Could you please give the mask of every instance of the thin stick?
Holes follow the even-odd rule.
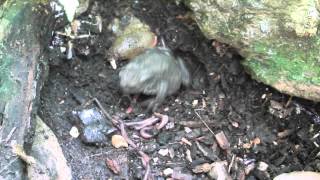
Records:
[[[229,165],[228,169],[228,173],[230,173],[230,172],[235,160],[235,155],[233,153],[232,159]]]
[[[292,97],[294,96],[290,96],[286,104],[285,103],[285,108],[286,108],[291,104],[292,100]]]
[[[100,102],[97,98],[93,98],[93,100],[98,106],[106,117],[110,120],[112,120],[112,116],[106,111]]]
[[[167,48],[165,43],[163,37],[161,37],[161,43],[164,48]]]
[[[195,109],[194,111],[195,113],[203,123],[214,136],[215,134],[213,131],[208,125],[202,118],[198,113],[197,110],[202,110],[200,109]]]
[[[12,162],[14,162],[19,159],[18,158],[17,156],[16,158],[10,161],[4,168],[0,170],[0,174],[9,167],[14,163]]]
[[[15,126],[10,132],[5,141],[5,143],[9,143],[8,142],[11,138],[13,134],[17,128]]]

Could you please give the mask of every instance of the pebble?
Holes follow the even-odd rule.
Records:
[[[198,105],[198,100],[193,100],[192,105],[194,107]]]
[[[69,134],[74,138],[78,138],[80,134],[78,128],[74,126],[70,129]]]
[[[202,133],[200,129],[199,128],[195,129],[194,129],[190,132],[185,131],[187,130],[185,129],[186,130],[184,131],[188,133],[186,135],[186,137],[190,139],[194,139],[202,135]]]
[[[185,132],[188,133],[192,132],[192,130],[188,127],[184,127]]]
[[[163,156],[167,156],[169,153],[169,149],[160,149],[158,152],[159,154]]]
[[[191,156],[191,152],[188,148],[186,151],[186,156],[187,154],[186,159],[190,162],[192,162],[193,161]]]
[[[166,168],[163,172],[163,173],[165,176],[169,176],[172,175],[173,171],[174,170],[170,168]]]
[[[156,163],[160,160],[158,159],[160,158],[157,157],[153,158],[153,160],[154,164],[158,164]]]
[[[267,170],[269,165],[267,163],[260,161],[258,164],[257,169],[259,169],[261,171],[266,171]]]

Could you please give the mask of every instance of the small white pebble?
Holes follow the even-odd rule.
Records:
[[[194,107],[198,105],[198,100],[193,100],[192,105]]]
[[[165,176],[169,176],[173,173],[173,169],[169,168],[166,168],[163,172],[163,173]]]
[[[207,107],[207,103],[206,103],[205,99],[202,99],[202,108],[206,108]]]
[[[295,109],[296,114],[301,114],[301,107],[297,106]]]
[[[186,159],[190,162],[192,162],[191,152],[188,148],[186,151]]]
[[[232,121],[231,123],[233,127],[238,128],[239,127],[239,123],[235,121]]]
[[[313,139],[317,138],[320,134],[320,133],[315,134],[312,138]]]
[[[60,49],[61,53],[67,52],[66,51],[66,47],[60,47]]]
[[[163,110],[166,112],[169,111],[169,107],[167,107]]]
[[[279,144],[275,141],[273,141],[273,144],[277,146]]]
[[[225,94],[221,93],[218,95],[219,99],[224,99],[226,97]]]
[[[140,136],[136,134],[132,134],[132,138],[135,139],[141,139],[141,137]]]
[[[164,127],[167,129],[173,129],[175,126],[174,122],[168,122],[166,126]]]
[[[261,171],[266,171],[267,170],[269,165],[266,163],[262,161],[261,160],[258,164],[257,170],[258,169]]]
[[[265,99],[266,98],[266,94],[263,94],[261,98],[261,99]]]
[[[172,160],[175,156],[175,153],[173,148],[170,148],[169,151],[169,155]]]
[[[185,132],[188,133],[193,132],[191,131],[193,130],[188,127],[184,127]]]
[[[158,152],[159,154],[163,156],[167,156],[169,152],[169,150],[167,149],[160,149]]]
[[[158,156],[157,158],[156,156],[154,159],[153,157],[153,161],[156,165],[159,160]]]
[[[99,73],[98,76],[102,78],[107,78],[107,76],[105,74],[101,73]]]
[[[69,132],[70,135],[74,138],[78,138],[80,134],[78,128],[74,126],[73,126]]]

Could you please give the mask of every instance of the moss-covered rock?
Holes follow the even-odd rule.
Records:
[[[44,179],[67,180],[72,180],[71,170],[67,163],[60,146],[57,138],[51,129],[45,124],[41,118],[37,116],[36,119],[36,126],[34,139],[31,150],[30,149],[30,154],[34,159],[36,163],[27,165],[27,169],[28,175],[28,179],[33,180]]]
[[[48,42],[50,33],[49,29],[53,23],[50,23],[54,17],[54,13],[49,13],[48,1],[44,0],[32,0],[28,1],[12,0],[5,0],[0,2],[0,127],[0,137],[1,141],[0,146],[0,179],[25,179],[24,163],[14,154],[10,145],[24,146],[31,136],[34,122],[33,117],[37,110],[36,104],[39,102],[39,93],[45,77],[47,67],[46,66],[45,56],[43,55],[44,47]]]
[[[320,36],[318,33],[318,28],[320,20],[319,6],[319,1],[315,0],[293,0],[289,1],[269,0],[265,1],[255,0],[182,0],[194,13],[195,19],[206,36],[211,39],[215,39],[221,42],[229,44],[236,48],[245,59],[243,63],[249,73],[256,79],[274,87],[280,91],[292,95],[297,96],[316,101],[320,101],[320,60],[319,56],[320,48]]]

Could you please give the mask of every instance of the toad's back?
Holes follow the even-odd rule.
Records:
[[[158,93],[162,90],[166,89],[166,94],[169,95],[175,92],[179,89],[181,84],[183,80],[183,72],[180,66],[180,60],[176,60],[169,50],[162,48],[156,48],[148,50],[144,53],[138,56],[129,63],[121,70],[120,74],[120,86],[125,93],[135,94],[133,93],[143,93],[149,95],[154,95]]]

